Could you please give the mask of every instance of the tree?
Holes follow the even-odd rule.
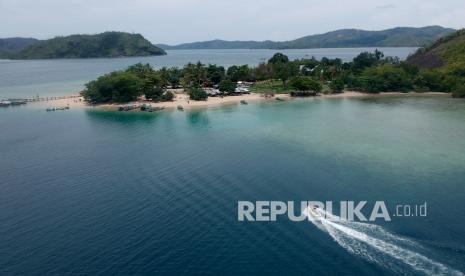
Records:
[[[316,70],[319,65],[320,67],[320,62],[313,57],[313,56],[309,59],[302,59],[298,61],[298,63],[301,68],[299,73],[306,76],[316,76]]]
[[[451,84],[447,81],[447,77],[445,73],[441,70],[424,70],[419,72],[419,74],[415,76],[414,83],[417,90],[423,91],[427,90],[432,91],[440,91],[449,92],[452,88]]]
[[[159,79],[159,85],[164,88],[166,88],[169,84],[169,72],[167,68],[166,67],[162,67],[161,69],[156,72],[157,75]]]
[[[361,71],[365,68],[374,66],[379,63],[379,62],[384,55],[383,53],[377,50],[374,52],[376,53],[364,52],[361,53],[353,59],[353,63],[352,63],[354,71]]]
[[[382,65],[366,68],[357,79],[357,86],[363,91],[370,92],[374,93],[383,92],[399,91],[406,92],[413,89],[413,81],[411,76],[406,72],[400,66],[391,64],[384,64]]]
[[[345,86],[345,84],[342,78],[337,78],[332,81],[331,82],[329,86],[333,93],[339,93],[343,91]]]
[[[163,95],[162,93],[161,100],[164,101],[171,101],[175,98],[175,94],[174,93],[170,91],[166,91]]]
[[[298,67],[293,63],[287,62],[289,63],[275,63],[273,66],[274,77],[281,80],[283,82],[283,86],[286,87],[286,84],[287,80],[294,76],[298,74]]]
[[[154,101],[160,101],[164,92],[163,88],[159,86],[153,86],[147,89],[146,89],[144,94],[146,99],[150,99]]]
[[[167,69],[168,74],[168,78],[167,80],[169,84],[170,84],[172,88],[176,88],[179,86],[182,75],[182,71],[179,69],[175,67],[174,67]]]
[[[315,94],[319,92],[321,92],[322,88],[321,84],[310,77],[304,76],[295,76],[297,77],[293,77],[290,81],[290,86],[294,89],[300,92],[313,92],[313,94]]]
[[[219,84],[221,81],[225,76],[225,70],[223,66],[219,66],[210,64],[206,67],[207,77],[207,78],[210,84],[215,85]]]
[[[260,62],[257,67],[251,69],[250,73],[251,77],[251,79],[256,80],[262,80],[271,79],[273,76],[273,70],[271,65],[263,62]]]
[[[461,84],[463,85],[459,85],[452,90],[452,97],[457,98],[465,98],[465,85]]]
[[[272,58],[271,57],[268,61],[268,63],[273,64],[281,63],[285,63],[289,62],[289,58],[285,55],[281,53],[275,53]]]
[[[189,63],[185,66],[184,65],[183,72],[182,83],[184,87],[184,88],[195,87],[202,87],[203,85],[207,80],[207,73],[205,67],[202,63],[199,62],[195,64]]]
[[[233,94],[235,91],[236,87],[236,83],[230,80],[222,80],[219,84],[219,90],[224,93],[229,94]]]
[[[138,63],[128,67],[126,70],[126,72],[131,73],[135,75],[140,78],[146,78],[153,74],[154,72],[154,71],[150,64],[147,63],[147,64]]]
[[[206,100],[208,99],[208,95],[204,90],[199,87],[192,87],[188,89],[188,94],[190,99],[193,100],[199,101],[202,100]]]
[[[230,67],[227,70],[226,74],[229,79],[234,82],[246,80],[250,80],[250,67],[249,69],[248,65],[236,66],[238,65],[234,65]]]
[[[85,99],[92,103],[121,102],[127,102],[136,100],[142,93],[142,87],[143,83],[140,78],[131,73],[122,71],[118,71],[99,77],[98,79],[90,82],[85,85],[86,87],[83,93]]]

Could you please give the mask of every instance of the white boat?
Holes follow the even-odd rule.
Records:
[[[0,106],[7,106],[11,105],[11,101],[5,100],[1,100],[0,102]]]
[[[318,220],[322,218],[323,217],[324,219],[324,214],[317,206],[313,205],[309,205],[306,210],[306,213],[309,218],[313,220]]]

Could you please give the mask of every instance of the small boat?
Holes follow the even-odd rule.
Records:
[[[0,102],[0,106],[5,107],[11,105],[11,102],[7,100],[3,100],[1,101]]]
[[[246,100],[242,100],[239,102],[243,105],[247,105],[248,104]]]
[[[278,101],[286,101],[282,98],[278,97],[274,98]]]
[[[184,107],[182,105],[178,105],[177,108],[178,110],[183,111],[184,111]]]
[[[318,206],[313,205],[309,205],[305,212],[309,219],[314,220],[319,220],[324,219],[324,212],[317,207]]]
[[[61,111],[68,110],[71,108],[68,106],[64,107],[50,107],[46,108],[46,111]]]
[[[151,105],[149,105],[143,104],[142,106],[141,104],[140,110],[143,111],[149,111],[149,113],[152,108]]]
[[[26,100],[18,99],[12,99],[10,100],[9,100],[12,106],[13,105],[22,105],[27,103],[27,101]]]
[[[130,111],[140,108],[142,109],[142,106],[136,105],[123,105],[118,107],[118,111]]]

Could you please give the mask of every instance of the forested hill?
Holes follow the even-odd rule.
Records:
[[[420,49],[413,55],[408,58],[408,62],[421,68],[440,68],[445,67],[456,71],[460,69],[465,71],[465,29],[463,29],[458,31],[440,39],[434,43],[426,47]]]
[[[39,40],[32,38],[25,38],[15,37],[13,38],[6,38],[0,39],[0,57],[2,56],[6,56],[19,51],[23,50],[28,47],[39,42]]]
[[[338,30],[322,34],[305,36],[294,40],[280,42],[268,41],[235,41],[215,40],[182,44],[174,46],[163,44],[157,45],[165,50],[186,49],[283,49],[329,48],[354,47],[419,47],[430,43],[442,37],[455,31],[454,29],[439,27],[441,26],[430,26],[420,28],[404,27],[400,27],[379,31],[370,31],[354,29],[346,29]]]
[[[76,35],[57,37],[51,39],[39,41],[33,44],[28,47],[12,53],[8,53],[6,58],[15,59],[44,59],[67,58],[91,58],[114,57],[146,56],[157,55],[166,55],[165,51],[154,45],[139,34],[132,34],[121,32],[106,32],[101,34],[91,35]]]

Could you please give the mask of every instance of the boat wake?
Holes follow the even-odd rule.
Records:
[[[311,218],[311,222],[316,225],[319,229],[327,233],[342,247],[351,253],[399,274],[411,274],[412,269],[418,272],[428,275],[464,275],[463,273],[452,268],[446,265],[435,261],[420,253],[428,251],[417,243],[406,238],[400,237],[390,233],[380,226],[366,223],[352,222],[344,220],[325,211],[314,207],[309,207],[304,212]]]

